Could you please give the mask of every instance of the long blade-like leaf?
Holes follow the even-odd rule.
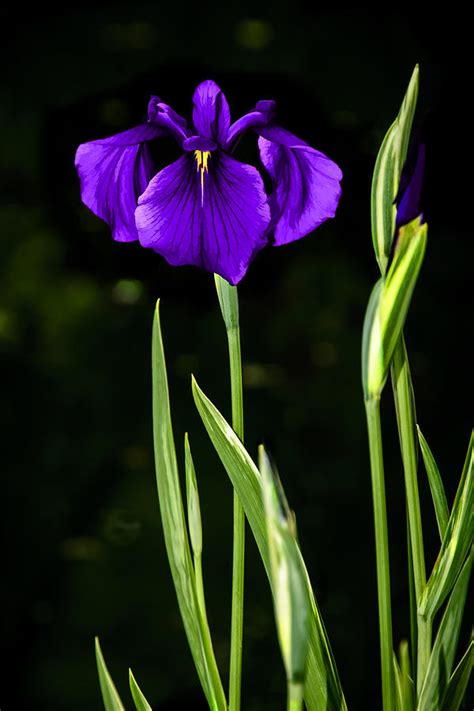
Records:
[[[414,70],[398,116],[390,127],[383,141],[377,157],[372,184],[371,207],[372,236],[376,255],[382,275],[384,275],[387,267],[393,239],[395,235],[396,210],[395,201],[398,192],[400,176],[406,157],[417,99],[419,78],[419,69],[417,65]]]
[[[193,379],[193,394],[196,405],[211,440],[241,501],[261,555],[268,576],[271,583],[270,564],[267,545],[264,510],[261,495],[260,473],[243,445],[231,427]],[[306,575],[308,592],[310,600],[310,635],[305,692],[305,700],[308,711],[346,711],[346,704],[326,632],[314,596],[303,559],[302,564]]]
[[[463,700],[467,689],[474,665],[474,641],[471,639],[469,646],[451,677],[442,707],[442,711],[458,711]]]
[[[395,680],[395,697],[396,711],[405,711],[403,702],[402,683],[402,678],[401,671],[396,654],[393,651],[394,682]]]
[[[425,467],[427,474],[437,521],[438,528],[441,541],[443,540],[448,523],[449,517],[449,510],[443,484],[439,470],[430,448],[418,425],[417,426],[418,437]]]
[[[472,554],[465,563],[454,587],[442,618],[434,644],[420,696],[418,707],[418,711],[441,711],[443,699],[446,693],[449,679],[452,671],[469,582],[472,563]]]
[[[269,458],[262,444],[259,448],[259,468],[261,476],[262,494],[267,530],[267,540],[276,624],[288,682],[303,687],[306,669],[309,635],[308,617],[309,613],[309,604],[306,572],[302,565],[302,560],[296,536],[296,526],[294,514],[289,508],[278,473]]]
[[[100,646],[98,636],[95,639],[95,646],[96,660],[100,685],[105,711],[125,711],[124,707],[105,663]]]
[[[136,681],[130,668],[129,670],[129,681],[131,693],[136,707],[136,711],[152,711],[152,708],[146,699]]]
[[[446,529],[439,555],[436,561],[420,602],[419,609],[420,614],[429,617],[433,616],[445,600],[455,581],[471,545],[472,539],[473,482],[474,466],[474,431],[472,432],[470,441],[461,479]]]
[[[184,514],[171,419],[166,366],[159,317],[159,303],[157,303],[153,326],[152,349],[153,401],[153,423],[156,475],[159,501],[166,548],[181,615],[196,668],[204,691],[211,709],[217,711],[226,711],[227,705],[217,667],[207,626],[200,615],[193,568]]]

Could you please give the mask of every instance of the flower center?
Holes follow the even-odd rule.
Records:
[[[208,173],[208,161],[211,155],[210,151],[195,150],[194,154],[197,166],[197,172],[200,172],[201,176],[201,206],[203,205],[204,195],[204,173]]]

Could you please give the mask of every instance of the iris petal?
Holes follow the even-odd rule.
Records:
[[[258,102],[253,110],[240,118],[231,125],[228,134],[226,148],[231,148],[238,138],[247,130],[251,128],[264,127],[273,119],[275,111],[275,106],[276,102],[272,100],[263,100]]]
[[[163,135],[164,130],[147,123],[111,137],[82,144],[76,151],[75,163],[80,179],[82,200],[89,209],[109,224],[114,240],[124,242],[138,239],[134,218],[134,214],[139,196],[145,189],[153,173],[153,164],[145,142]]]
[[[175,137],[177,141],[181,144],[191,133],[187,126],[186,120],[176,112],[168,105],[164,103],[156,96],[151,96],[148,105],[148,113],[149,121],[165,129],[171,135]]]
[[[213,139],[222,147],[225,145],[230,124],[230,110],[226,98],[222,91],[214,81],[208,80],[200,84],[196,89],[193,96],[193,122],[197,132],[200,136]]]
[[[270,204],[276,245],[284,244],[298,239],[308,234],[326,220],[334,217],[341,193],[340,181],[343,174],[336,164],[322,153],[314,149],[303,141],[287,131],[276,126],[259,129],[259,146],[261,159],[272,179],[274,190],[270,198]]]
[[[154,177],[141,197],[136,212],[136,222],[140,241],[143,246],[152,248],[173,265],[191,264],[219,274],[233,284],[238,283],[245,274],[252,258],[267,242],[266,234],[270,219],[270,212],[261,176],[254,167],[241,163],[221,152],[213,152],[210,157],[208,171],[204,174],[203,187],[201,181],[202,177],[196,169],[196,162],[191,154],[184,156],[165,168]]]

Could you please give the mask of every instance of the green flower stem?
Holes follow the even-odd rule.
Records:
[[[413,566],[411,547],[410,530],[408,518],[408,507],[406,504],[406,517],[407,539],[407,550],[409,601],[410,624],[411,660],[412,667],[411,674],[412,679],[416,681],[417,675],[417,662],[416,653],[418,642],[417,611],[417,605],[414,585]]]
[[[303,684],[297,683],[288,682],[287,691],[287,711],[303,711]]]
[[[414,399],[412,383],[404,339],[401,337],[394,351],[392,370],[392,379],[397,415],[400,443],[405,479],[405,484],[411,547],[411,554],[413,570],[413,578],[417,607],[426,584],[426,574],[422,525],[417,474],[417,447]],[[418,695],[423,684],[431,652],[431,620],[418,615],[417,620],[417,641],[416,686]]]
[[[231,635],[230,666],[229,695],[229,711],[240,711],[241,699],[241,680],[242,658],[244,591],[245,529],[245,517],[242,505],[237,494],[234,489],[233,500],[233,557],[232,590]],[[216,275],[215,280],[219,301],[227,332],[229,353],[231,388],[232,414],[232,425],[235,432],[242,442],[244,438],[242,372],[239,318],[238,295],[237,288],[228,284],[225,280]]]
[[[239,711],[240,706],[243,632],[244,581],[245,539],[245,517],[242,505],[236,492],[234,489],[233,500],[233,510],[234,514],[233,529],[232,611],[229,701],[229,711]],[[233,429],[243,442],[243,409],[241,356],[239,327],[228,331],[228,336],[230,363],[232,408],[232,419]]]
[[[391,603],[388,538],[387,519],[381,427],[380,420],[380,399],[372,398],[365,401],[369,444],[374,514],[376,557],[380,643],[383,711],[395,711],[395,701],[392,657],[393,653]]]

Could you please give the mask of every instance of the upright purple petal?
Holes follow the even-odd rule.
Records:
[[[257,129],[260,135],[259,144],[261,159],[272,179],[274,189],[270,199],[270,204],[276,245],[285,244],[305,236],[329,218],[334,217],[341,193],[340,181],[343,174],[336,164],[322,153],[314,149],[303,141],[287,131],[276,126]]]
[[[267,242],[266,234],[270,219],[270,212],[261,176],[254,167],[241,163],[221,152],[216,151],[207,157],[208,171],[201,174],[193,154],[185,155],[161,171],[151,180],[145,193],[140,197],[136,215],[136,222],[140,241],[143,246],[152,248],[173,265],[191,264],[219,274],[233,284],[238,283],[245,274],[252,258]]]
[[[148,105],[148,113],[149,121],[163,128],[181,144],[191,133],[184,118],[175,112],[171,107],[164,103],[156,96],[151,96]]]
[[[240,118],[231,125],[229,131],[227,138],[226,148],[230,148],[243,133],[249,129],[266,126],[274,118],[276,102],[272,100],[263,100],[258,102],[253,110]]]
[[[144,191],[153,173],[153,164],[145,142],[164,135],[164,130],[147,123],[111,137],[82,144],[76,151],[75,164],[79,174],[81,186],[81,197],[84,204],[98,216],[108,223],[111,228],[113,238],[117,241],[132,241],[138,238],[134,217],[139,195]]]
[[[230,124],[230,112],[228,104],[224,94],[217,84],[210,79],[198,85],[193,96],[193,122],[197,132],[200,136],[213,139],[222,147],[225,145]]]

